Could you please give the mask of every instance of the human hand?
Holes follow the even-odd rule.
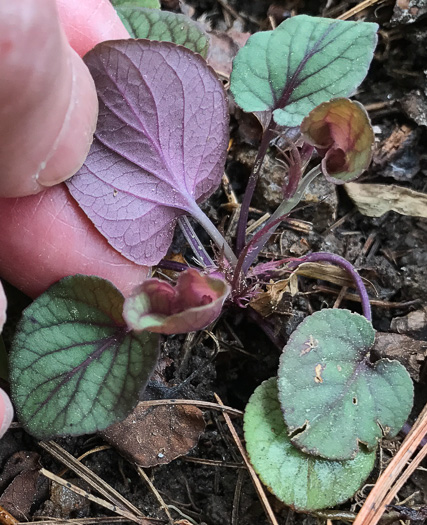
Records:
[[[147,268],[133,264],[111,248],[73,201],[63,184],[57,184],[73,175],[83,163],[89,149],[96,123],[98,105],[94,85],[88,70],[76,51],[82,55],[102,40],[129,38],[128,34],[108,0],[56,0],[21,0],[17,2],[1,2],[0,7],[0,198],[0,233],[0,276],[35,298],[51,284],[65,276],[78,273],[99,275],[110,280],[126,294],[147,276]],[[10,425],[13,414],[11,403],[6,394],[0,388],[0,438]],[[0,282],[0,333],[5,320],[6,299]]]
[[[6,393],[0,388],[0,439],[8,428],[13,418],[13,409],[10,401]],[[6,299],[1,283],[0,284],[0,333],[1,333],[6,317]]]
[[[69,195],[64,185],[58,185],[35,195],[31,195],[72,175],[83,162],[92,139],[97,112],[97,100],[92,80],[86,66],[69,44],[59,23],[54,0],[22,0],[0,4],[0,196],[6,197],[29,196],[17,199],[13,198],[0,199],[0,275],[32,297],[37,296],[51,284],[64,276],[78,273],[99,275],[110,280],[126,294],[147,276],[147,269],[130,262],[114,251],[97,231]],[[83,54],[100,40],[127,38],[128,34],[108,0],[57,0],[57,6],[63,27],[73,47]]]

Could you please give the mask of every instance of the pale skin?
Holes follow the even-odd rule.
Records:
[[[126,295],[147,276],[147,268],[132,263],[113,250],[95,229],[70,196],[62,182],[70,177],[80,168],[89,150],[96,124],[98,106],[94,84],[88,70],[80,57],[100,41],[127,38],[128,34],[108,0],[19,0],[19,2],[0,2],[0,277],[10,282],[32,297],[39,295],[50,285],[65,276],[80,273],[100,276],[110,280]],[[10,403],[4,392],[0,390],[0,438],[9,425],[12,415]],[[6,300],[0,283],[0,332],[5,319]]]

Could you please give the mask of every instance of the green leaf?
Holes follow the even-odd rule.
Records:
[[[129,33],[134,38],[144,38],[152,40],[167,41],[184,46],[193,51],[197,52],[206,58],[209,45],[209,40],[207,35],[200,25],[189,18],[183,15],[170,12],[150,9],[146,9],[129,4],[116,7],[117,12]]]
[[[306,115],[319,104],[336,97],[348,97],[366,76],[377,40],[376,32],[378,28],[377,24],[371,23],[336,20],[299,15],[286,20],[273,31],[261,32],[252,35],[246,44],[238,53],[233,63],[230,88],[238,105],[245,111],[250,112],[271,110],[277,124],[285,126],[298,126]]]
[[[160,9],[160,0],[110,0],[115,9],[121,6],[128,6],[145,8],[156,9]]]
[[[278,372],[279,398],[292,443],[305,452],[331,459],[348,459],[355,456],[359,450],[359,441],[374,449],[382,435],[388,438],[394,437],[406,421],[412,406],[413,386],[409,374],[399,362],[382,359],[373,364],[369,360],[369,352],[376,334],[370,322],[360,315],[346,310],[325,309],[306,318],[292,335],[283,351]]]
[[[375,461],[375,452],[361,451],[354,459],[345,461],[331,461],[305,454],[292,445],[288,436],[278,399],[277,382],[276,378],[271,378],[260,385],[251,397],[244,413],[244,427],[246,446],[251,463],[263,482],[275,496],[287,505],[298,511],[312,511],[338,505],[352,496],[357,491],[372,469]]]
[[[135,334],[129,331],[122,317],[124,297],[111,283],[100,278],[78,275],[65,278],[52,286],[24,310],[22,319],[19,323],[10,354],[11,391],[19,419],[28,432],[41,439],[48,439],[57,435],[76,435],[95,432],[125,418],[137,403],[140,391],[145,385],[156,363],[158,355],[158,335],[147,333]]]
[[[336,184],[342,184],[356,179],[366,170],[371,162],[375,140],[373,130],[367,113],[363,106],[357,102],[344,98],[339,98],[321,104],[311,111],[301,124],[301,132],[305,141],[316,147],[323,158],[322,163],[322,170],[326,178]]]

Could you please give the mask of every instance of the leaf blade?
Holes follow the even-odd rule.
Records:
[[[331,310],[325,309],[306,318],[292,335],[282,353],[278,372],[279,396],[285,418],[293,444],[305,452],[333,460],[344,460],[355,456],[360,449],[358,444],[363,443],[369,448],[375,448],[384,431],[386,437],[394,437],[406,421],[412,406],[413,387],[410,377],[405,368],[396,361],[380,360],[372,365],[367,357],[374,340],[374,331],[371,324],[362,316],[343,310]]]
[[[298,511],[313,511],[338,505],[351,497],[358,489],[373,468],[375,460],[375,452],[360,452],[354,459],[345,461],[331,461],[305,454],[293,446],[289,439],[278,399],[277,378],[272,378],[260,384],[251,397],[244,413],[244,427],[246,446],[251,462],[264,484],[283,502]]]
[[[377,40],[376,34],[377,24],[343,21],[299,15],[286,20],[273,31],[258,33],[250,37],[247,45],[241,49],[234,60],[230,88],[238,105],[248,112],[271,110],[277,124],[291,127],[299,125],[304,117],[315,107],[321,103],[336,97],[347,97],[361,82],[366,75]]]
[[[137,403],[139,391],[144,387],[157,360],[158,352],[158,341],[155,335],[129,333],[121,315],[124,299],[120,292],[109,282],[99,278],[83,276],[72,276],[59,281],[37,299],[24,311],[12,346],[10,358],[12,396],[14,400],[18,416],[26,430],[40,439],[47,439],[56,435],[76,435],[94,432],[124,418]]]
[[[176,219],[185,212],[191,214],[196,218],[202,214],[197,204],[207,198],[220,183],[225,161],[228,136],[228,110],[222,85],[200,55],[170,43],[144,40],[101,43],[84,57],[97,87],[100,107],[98,123],[93,144],[84,165],[76,175],[66,182],[70,192],[97,228],[114,248],[135,263],[150,265],[157,264],[165,254],[171,242]]]
[[[201,26],[186,16],[181,14],[153,9],[149,9],[130,4],[126,4],[115,8],[132,38],[136,38],[172,42],[176,44],[182,45],[206,58],[209,46],[209,40],[208,36]]]

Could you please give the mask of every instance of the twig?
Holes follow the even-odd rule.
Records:
[[[223,173],[222,180],[222,184],[223,190],[227,198],[229,204],[230,203],[236,205],[237,208],[238,206],[238,201],[229,179],[226,173]]]
[[[407,308],[421,303],[421,299],[416,299],[408,301],[402,302],[394,302],[376,299],[370,299],[370,305],[388,309],[397,308]],[[316,291],[334,294],[339,294],[339,290],[323,285],[315,285],[314,288]],[[355,302],[362,302],[358,294],[350,293],[346,293],[343,299]]]
[[[98,517],[88,518],[65,519],[53,517],[48,517],[44,516],[43,519],[38,520],[30,522],[21,522],[17,525],[109,525],[113,523],[129,523],[129,519],[118,516]],[[145,518],[149,521],[150,525],[155,524],[164,524],[165,520],[154,518]]]
[[[103,446],[98,446],[92,449],[87,451],[81,455],[77,458],[76,459],[77,462],[80,462],[85,458],[92,454],[106,450],[112,449],[111,445],[101,445]],[[69,469],[66,467],[61,471],[57,474],[61,477],[62,477],[66,474]]]
[[[167,516],[169,521],[170,525],[173,525],[174,521],[172,516],[167,505],[158,491],[145,472],[140,466],[136,465],[137,471],[140,476],[147,484],[157,500]]]
[[[237,447],[245,463],[250,475],[263,507],[272,525],[279,525],[270,504],[266,496],[261,483],[256,473],[248,459],[244,448],[240,440],[228,414],[224,412],[224,418]],[[214,395],[219,405],[224,406],[218,395],[215,392]]]
[[[117,507],[131,513],[136,516],[142,516],[141,511],[103,480],[87,467],[78,461],[70,454],[56,443],[52,441],[47,442],[39,442],[39,445],[84,480],[95,490],[106,498]]]
[[[363,10],[379,2],[381,0],[365,0],[358,4],[358,5],[339,16],[337,19],[346,20],[351,17]]]
[[[103,507],[132,521],[141,525],[148,525],[150,522],[145,517],[137,515],[120,508],[101,498],[94,496],[83,489],[69,482],[47,470],[43,468],[39,472],[46,477],[51,480],[77,494]]]
[[[142,406],[146,407],[162,405],[189,405],[196,406],[200,408],[204,408],[210,410],[216,410],[224,413],[228,413],[239,417],[243,416],[243,412],[234,408],[211,402],[195,400],[177,399],[162,399],[158,400],[153,400],[141,401],[139,404]]]
[[[384,507],[390,504],[407,481],[423,460],[427,455],[427,445],[425,445],[413,460],[410,465],[392,488],[389,493],[384,500]],[[383,511],[381,511],[379,517],[381,517]]]
[[[18,520],[5,509],[1,506],[0,507],[0,524],[3,525],[16,525],[20,522]]]
[[[208,466],[221,467],[225,467],[237,469],[247,469],[243,464],[223,461],[200,458],[189,456],[185,456],[181,458],[181,460],[187,462],[207,465]]]
[[[246,235],[250,234],[251,233],[264,223],[267,219],[268,220],[271,214],[269,213],[265,213],[263,216],[258,219],[246,229]]]
[[[239,510],[241,495],[242,484],[243,482],[244,471],[240,470],[238,474],[235,490],[233,501],[231,520],[231,525],[237,525],[239,517]]]
[[[414,453],[427,432],[427,403],[398,451],[378,480],[358,514],[356,519],[353,525],[376,525],[384,512],[388,499],[387,493],[391,490],[393,495],[394,490],[393,485],[410,458]],[[425,446],[413,461],[408,469],[415,469],[427,451],[427,446]],[[399,480],[395,486],[399,487]]]

